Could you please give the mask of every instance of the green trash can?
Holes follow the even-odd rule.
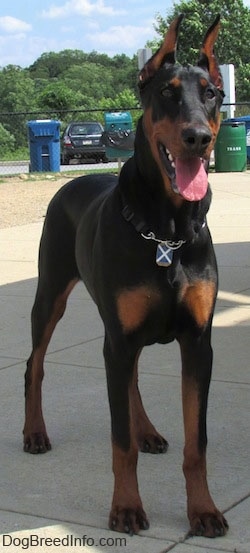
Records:
[[[246,127],[246,137],[247,155],[247,159],[249,163],[250,161],[250,115],[246,115],[248,116],[244,116],[237,118],[229,119],[226,121],[233,122],[244,122]]]
[[[102,136],[102,141],[106,149],[106,155],[109,160],[122,158],[124,160],[132,156],[134,152],[134,141],[135,135],[132,129],[132,117],[130,112],[108,112],[104,114],[104,132]]]
[[[231,122],[222,122],[215,146],[215,168],[216,172],[241,172],[246,170],[247,161],[246,140],[246,134],[245,123],[237,121]]]

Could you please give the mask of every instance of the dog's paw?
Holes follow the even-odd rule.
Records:
[[[143,438],[139,438],[138,443],[140,451],[146,453],[150,453],[154,454],[165,453],[167,450],[169,445],[167,441],[159,434],[155,434],[146,434]]]
[[[212,538],[220,537],[225,535],[229,527],[227,522],[223,515],[218,511],[215,513],[205,513],[198,516],[194,518],[191,522],[191,529],[189,533],[190,536],[202,536]]]
[[[111,511],[109,519],[109,528],[114,531],[126,533],[130,535],[138,534],[139,530],[147,530],[149,527],[149,523],[146,515],[144,511],[141,507],[133,509],[131,508],[124,508],[114,507]]]
[[[24,436],[24,445],[23,447],[24,451],[33,454],[40,454],[45,453],[50,450],[51,450],[51,446],[50,441],[46,433],[40,432],[36,432],[38,433],[32,433],[28,435]]]

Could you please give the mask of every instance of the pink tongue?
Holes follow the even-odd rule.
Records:
[[[208,180],[206,170],[205,172],[204,166],[199,157],[183,160],[176,158],[175,162],[176,164],[176,182],[178,189],[179,193],[183,196],[183,198],[189,201],[198,201],[202,199],[205,195],[207,191],[208,184]]]

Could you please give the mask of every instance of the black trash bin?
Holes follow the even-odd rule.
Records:
[[[28,131],[30,154],[30,172],[60,172],[60,122],[56,120],[34,120],[27,123]]]

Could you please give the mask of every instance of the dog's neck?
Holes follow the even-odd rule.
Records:
[[[124,205],[128,205],[132,212],[136,213],[136,218],[141,220],[156,236],[176,241],[181,240],[190,241],[197,237],[204,223],[211,200],[211,193],[210,186],[204,199],[198,202],[191,202],[183,201],[178,208],[172,203],[165,190],[161,173],[152,155],[149,144],[143,130],[142,119],[140,119],[137,128],[135,142],[135,149],[134,156],[126,162],[126,170],[122,170],[120,175],[119,186],[122,196]]]

